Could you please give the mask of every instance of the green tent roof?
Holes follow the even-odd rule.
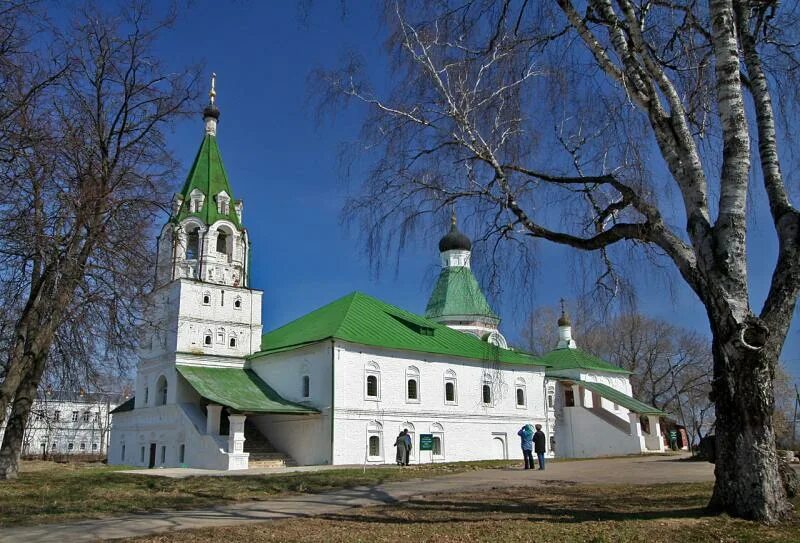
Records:
[[[183,199],[183,203],[175,219],[179,221],[191,216],[197,217],[208,225],[212,224],[221,219],[229,220],[238,227],[241,227],[238,217],[235,211],[235,200],[223,164],[216,137],[206,134],[180,193]],[[200,191],[206,196],[203,205],[199,212],[189,213],[189,195],[195,188]],[[226,192],[231,199],[228,214],[222,214],[218,212],[216,197],[222,191]]]
[[[446,316],[458,316],[462,315],[469,316],[488,317],[494,319],[499,319],[492,310],[470,268],[457,266],[443,268],[428,302],[425,313],[426,317],[431,319]]]
[[[539,360],[527,354],[494,346],[471,335],[454,330],[359,292],[354,292],[262,336],[261,351],[252,356],[257,357],[269,353],[287,350],[329,339],[338,339],[358,344],[480,360],[488,360],[513,364],[543,365]]]
[[[607,385],[600,383],[576,380],[579,385],[598,394],[602,397],[627,409],[635,413],[642,415],[667,415],[663,411],[640,401],[630,396]]]
[[[593,371],[630,374],[631,372],[607,362],[597,357],[579,349],[569,348],[560,348],[552,351],[541,357],[542,364],[548,366],[547,374],[550,374],[569,369],[583,369]]]
[[[288,401],[283,398],[254,372],[248,369],[208,367],[177,365],[177,370],[201,396],[213,402],[242,412],[310,414],[319,412],[312,408]]]

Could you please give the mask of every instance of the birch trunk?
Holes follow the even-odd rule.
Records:
[[[709,509],[748,519],[767,521],[776,521],[786,518],[793,509],[787,498],[779,471],[772,418],[773,404],[772,380],[777,352],[762,352],[733,351],[715,336],[713,344],[716,377],[713,388],[716,413],[716,442],[715,485]]]

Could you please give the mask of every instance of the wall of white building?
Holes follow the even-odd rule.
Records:
[[[315,408],[320,411],[320,415],[281,415],[267,414],[248,417],[268,439],[276,449],[289,455],[300,465],[331,464],[331,426],[330,417],[334,387],[331,370],[332,342],[321,342],[306,347],[285,352],[272,354],[252,360],[250,368],[285,399]],[[308,396],[304,395],[304,380],[308,377]]]
[[[544,387],[544,367],[498,364],[429,354],[362,346],[336,341],[334,359],[334,464],[391,463],[395,461],[395,439],[402,428],[408,428],[412,434],[414,445],[411,462],[454,461],[522,457],[517,431],[525,424],[542,424],[544,431],[550,430],[546,413]],[[420,433],[432,433],[441,439],[441,454],[435,457],[432,453],[418,451]],[[367,395],[367,379],[375,375],[379,385],[376,397]],[[455,402],[446,402],[445,389],[447,380],[453,380],[455,387]],[[407,381],[417,378],[418,399],[408,399]],[[377,435],[380,444],[377,455],[370,455],[368,439]],[[483,384],[489,385],[491,393],[490,404],[483,403]],[[524,396],[523,405],[517,406],[516,388],[522,388]]]

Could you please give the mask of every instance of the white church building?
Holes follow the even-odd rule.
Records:
[[[405,428],[413,439],[411,463],[522,458],[517,431],[525,424],[541,424],[548,437],[549,456],[582,457],[664,451],[659,422],[660,411],[632,398],[628,372],[577,349],[566,313],[558,321],[559,347],[541,358],[508,348],[498,322],[470,268],[471,241],[453,225],[439,243],[442,269],[423,316],[355,291],[262,336],[262,292],[250,285],[250,241],[243,223],[243,202],[234,198],[217,143],[218,111],[212,79],[211,103],[204,109],[205,135],[182,190],[175,198],[172,215],[158,238],[157,283],[147,327],[143,330],[134,398],[114,409],[108,463],[150,467],[188,467],[236,471],[256,466],[333,464],[337,465],[394,463],[394,438]]]

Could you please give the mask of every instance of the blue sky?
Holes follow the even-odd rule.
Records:
[[[402,253],[397,269],[392,261],[376,279],[354,232],[347,232],[339,223],[340,209],[349,191],[357,190],[358,174],[349,185],[340,176],[337,159],[339,145],[357,136],[363,111],[355,107],[320,125],[308,96],[308,76],[313,67],[333,67],[350,48],[365,56],[373,80],[379,84],[387,72],[375,5],[369,2],[347,2],[347,15],[342,17],[340,2],[313,2],[306,25],[299,22],[298,11],[293,2],[219,2],[196,0],[183,7],[178,23],[158,44],[164,59],[177,64],[203,61],[208,72],[217,72],[218,104],[222,113],[217,137],[235,196],[244,200],[244,219],[253,243],[252,286],[264,290],[264,324],[267,331],[357,289],[413,311],[422,313],[438,269],[437,231]],[[663,283],[643,283],[639,299],[641,311],[708,333],[708,325],[703,307],[683,284],[676,285],[674,296],[665,296]],[[555,304],[560,297],[572,298],[578,294],[572,275],[574,260],[569,249],[542,244],[537,275],[529,293],[536,304]],[[751,261],[758,264],[750,273],[757,307],[766,293],[776,244],[766,217],[752,228]],[[199,117],[180,124],[169,139],[186,172],[201,140],[202,123]],[[800,376],[800,332],[795,321],[783,353],[793,375]],[[515,307],[495,307],[503,318],[504,333],[515,341],[524,317]],[[175,182],[176,187],[182,183],[184,172]]]

